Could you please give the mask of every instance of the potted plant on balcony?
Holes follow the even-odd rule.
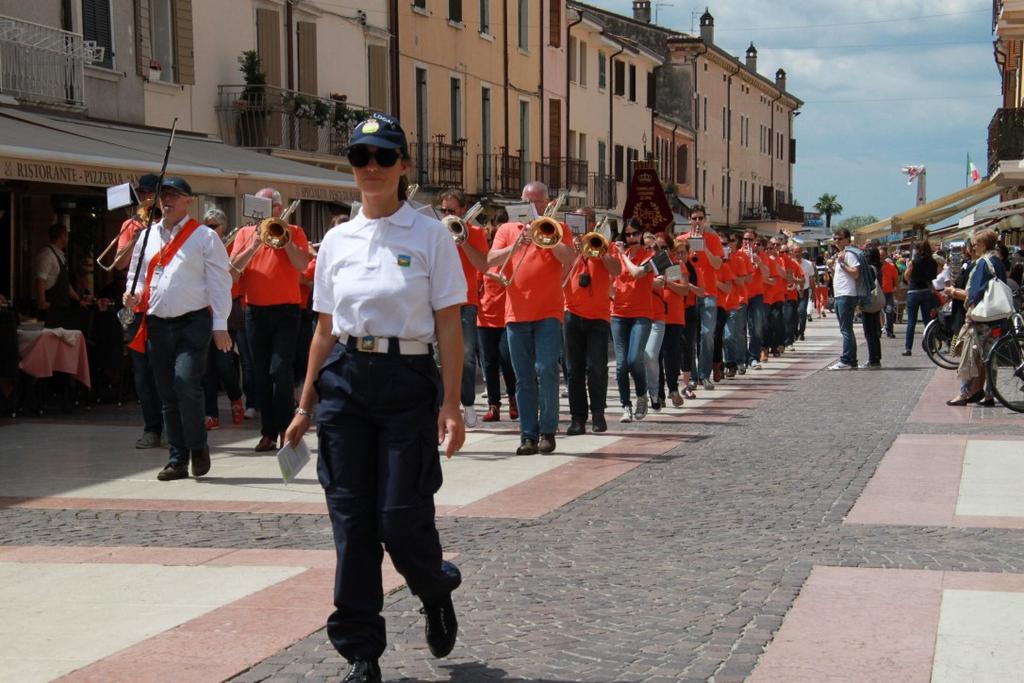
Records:
[[[160,81],[162,76],[162,66],[159,60],[151,58],[149,62],[148,71],[148,81]]]
[[[254,49],[243,52],[238,59],[245,84],[240,96],[235,103],[239,113],[237,131],[238,145],[242,147],[267,147],[267,131],[269,111],[267,100],[267,75],[262,70],[259,55]]]

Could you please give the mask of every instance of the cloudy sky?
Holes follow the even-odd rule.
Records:
[[[843,216],[871,214],[884,218],[914,205],[914,188],[908,187],[899,167],[909,164],[926,164],[929,200],[964,187],[967,154],[983,175],[987,172],[987,126],[1000,102],[999,75],[993,59],[990,0],[731,0],[708,5],[715,18],[715,42],[741,58],[751,40],[759,50],[759,72],[771,78],[780,65],[788,72],[788,89],[806,103],[794,126],[799,150],[794,181],[795,198],[809,208],[823,192],[836,194],[844,208]],[[658,24],[689,32],[706,5],[674,0],[672,5],[658,7]],[[623,14],[631,14],[630,0],[594,0],[596,4]]]

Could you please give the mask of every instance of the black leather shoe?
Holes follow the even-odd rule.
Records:
[[[428,646],[432,655],[437,658],[442,658],[448,655],[453,648],[456,641],[458,626],[450,594],[440,602],[429,606],[425,605],[420,611],[425,615],[425,633]]]
[[[584,421],[572,420],[569,426],[566,431],[566,434],[570,436],[584,434],[586,430],[585,423]]]
[[[542,433],[538,442],[538,451],[545,454],[553,452],[556,447],[556,442],[554,434],[544,434]]]
[[[208,445],[200,449],[191,450],[191,459],[192,473],[194,477],[200,477],[208,473],[211,467],[210,453]]]
[[[607,423],[604,414],[596,414],[592,416],[592,431],[595,433],[602,433],[607,431]]]
[[[516,455],[532,455],[537,454],[538,451],[537,442],[532,439],[523,439],[520,446],[516,450]]]
[[[169,463],[157,474],[157,479],[161,481],[167,481],[188,478],[189,476],[187,465],[179,464]]]
[[[356,660],[351,663],[351,668],[343,680],[343,683],[381,683],[382,679],[381,671],[379,666],[377,660]]]
[[[911,356],[912,354],[911,350],[904,350],[901,355],[907,357]]]

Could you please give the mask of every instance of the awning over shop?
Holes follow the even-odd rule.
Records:
[[[885,236],[918,226],[925,227],[944,220],[996,195],[1002,190],[991,180],[984,180],[978,183],[930,202],[920,205],[891,217],[853,230],[858,242]]]
[[[13,108],[0,108],[0,178],[36,182],[103,187],[136,180],[141,174],[159,172],[167,140],[168,132],[88,120],[78,120],[21,111]],[[223,196],[240,196],[270,184],[280,190],[286,199],[340,202],[349,202],[359,197],[352,176],[228,145],[215,138],[191,134],[179,134],[175,137],[167,173],[187,177],[196,193]]]

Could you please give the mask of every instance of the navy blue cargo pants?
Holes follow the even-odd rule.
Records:
[[[379,658],[386,645],[381,566],[384,547],[409,588],[427,606],[442,600],[460,585],[461,577],[456,566],[442,559],[442,549],[434,521],[435,511],[433,496],[443,481],[437,439],[437,418],[441,395],[441,381],[432,354],[411,356],[396,355],[398,344],[392,339],[390,354],[363,353],[337,344],[320,372],[317,385],[319,394],[318,421],[319,454],[318,477],[324,489],[337,551],[334,603],[336,609],[327,622],[327,633],[333,645],[347,660]]]

